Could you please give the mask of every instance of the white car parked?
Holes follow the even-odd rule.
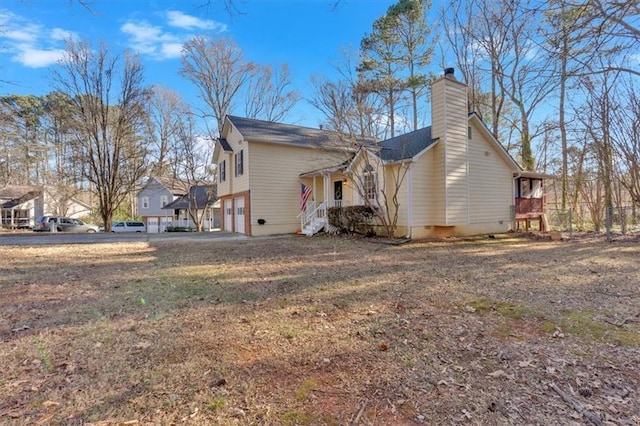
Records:
[[[146,232],[146,227],[144,223],[139,221],[114,221],[112,224],[112,228],[111,232],[116,233],[139,233]]]

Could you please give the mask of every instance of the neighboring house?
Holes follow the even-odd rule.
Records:
[[[163,207],[167,212],[168,217],[172,217],[172,225],[197,229],[197,222],[201,222],[203,231],[212,231],[220,227],[220,203],[216,203],[217,199],[215,185],[195,185],[190,188],[188,195],[184,195]]]
[[[44,187],[16,185],[6,185],[0,188],[0,215],[2,227],[13,228],[20,228],[33,227],[36,219],[41,216],[46,215],[62,215],[73,218],[79,218],[91,214],[92,209],[89,204],[74,198],[69,198],[63,202],[55,196],[55,189],[48,187]]]
[[[144,184],[137,195],[137,212],[141,219],[146,225],[148,233],[153,233],[164,232],[167,226],[173,225],[172,216],[164,207],[185,195],[189,186],[187,183],[179,179],[168,178],[164,177],[150,177]]]
[[[390,197],[391,182],[396,181],[398,203],[396,236],[415,238],[454,235],[470,235],[505,232],[515,227],[516,219],[525,215],[541,219],[544,210],[531,212],[529,208],[539,205],[530,200],[516,203],[518,198],[539,198],[543,210],[542,175],[524,171],[493,136],[475,113],[468,114],[467,86],[454,78],[452,69],[448,69],[445,76],[432,83],[432,126],[374,144],[353,144],[336,133],[228,116],[213,155],[218,168],[218,195],[223,207],[222,226],[225,230],[252,235],[266,235],[301,231],[309,235],[326,227],[327,208],[361,205],[382,206],[385,194]],[[304,212],[300,213],[301,184],[312,191]]]
[[[2,227],[14,229],[19,228],[32,227],[35,222],[36,216],[42,215],[44,198],[42,188],[29,186],[17,185],[5,185],[0,188],[0,214]]]

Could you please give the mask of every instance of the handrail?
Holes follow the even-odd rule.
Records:
[[[324,201],[317,206],[316,207],[315,202],[310,204],[307,209],[299,214],[299,216],[302,215],[301,220],[301,231],[304,231],[305,226],[309,225],[317,218],[326,219],[326,201]],[[322,213],[318,216],[318,212]]]

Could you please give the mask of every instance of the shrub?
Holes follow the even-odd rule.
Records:
[[[368,206],[350,206],[348,207],[334,207],[328,209],[328,216],[329,224],[338,229],[338,232],[345,233],[357,233],[369,236],[375,235],[374,228],[374,212],[372,208]]]
[[[182,226],[167,226],[165,230],[165,232],[194,232],[194,228]]]

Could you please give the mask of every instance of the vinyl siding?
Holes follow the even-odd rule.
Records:
[[[427,226],[432,224],[436,206],[434,194],[436,193],[436,186],[433,180],[433,172],[434,150],[438,148],[436,145],[419,158],[417,162],[412,165],[412,185],[413,201],[412,224],[413,227]],[[439,194],[443,194],[442,190]]]
[[[444,180],[445,192],[445,206],[444,223],[440,221],[441,217],[437,215],[438,225],[462,225],[468,223],[469,219],[468,164],[467,129],[468,124],[467,105],[467,86],[457,81],[447,78],[442,78],[435,82],[432,88],[432,97],[433,101],[432,110],[432,136],[440,138],[441,145],[436,162],[443,159],[444,165],[444,170],[435,167],[433,172],[442,173],[439,178]]]
[[[508,224],[510,220],[510,209],[513,202],[512,196],[513,172],[509,165],[505,163],[493,146],[484,138],[475,126],[472,130],[473,136],[469,143],[470,155],[470,177],[469,181],[470,191],[470,205],[471,217],[470,223],[474,224],[485,223],[496,223],[500,221]]]
[[[149,216],[164,216],[168,214],[171,216],[172,212],[161,208],[161,200],[163,196],[167,196],[167,203],[172,202],[175,198],[171,192],[163,185],[154,179],[152,177],[151,179],[139,193],[138,191],[137,200],[137,207],[138,215],[146,217]],[[149,201],[149,207],[144,210],[142,200],[144,197],[148,197]]]
[[[426,193],[430,200],[430,216],[432,220],[432,225],[444,225],[446,222],[446,194],[445,165],[444,156],[445,154],[444,141],[440,140],[436,146],[432,150],[431,163],[428,172],[429,179]]]
[[[229,123],[229,129],[225,128],[226,133],[225,136],[233,151],[232,153],[226,152],[220,149],[215,158],[217,167],[223,159],[226,160],[226,181],[217,183],[217,194],[219,198],[248,190],[249,182],[249,178],[248,143],[243,141],[243,136]],[[243,170],[243,175],[239,177],[235,177],[235,154],[243,149],[243,161],[244,165]]]
[[[249,147],[247,160],[251,167],[250,171],[251,197],[251,219],[253,235],[263,235],[295,232],[300,226],[299,212],[301,183],[300,174],[309,171],[336,164],[345,160],[344,154],[318,151],[314,149],[281,145],[252,142]],[[312,199],[323,199],[322,193],[318,194],[313,193]],[[258,218],[266,221],[266,225],[257,225]],[[316,189],[320,191],[320,184]]]

